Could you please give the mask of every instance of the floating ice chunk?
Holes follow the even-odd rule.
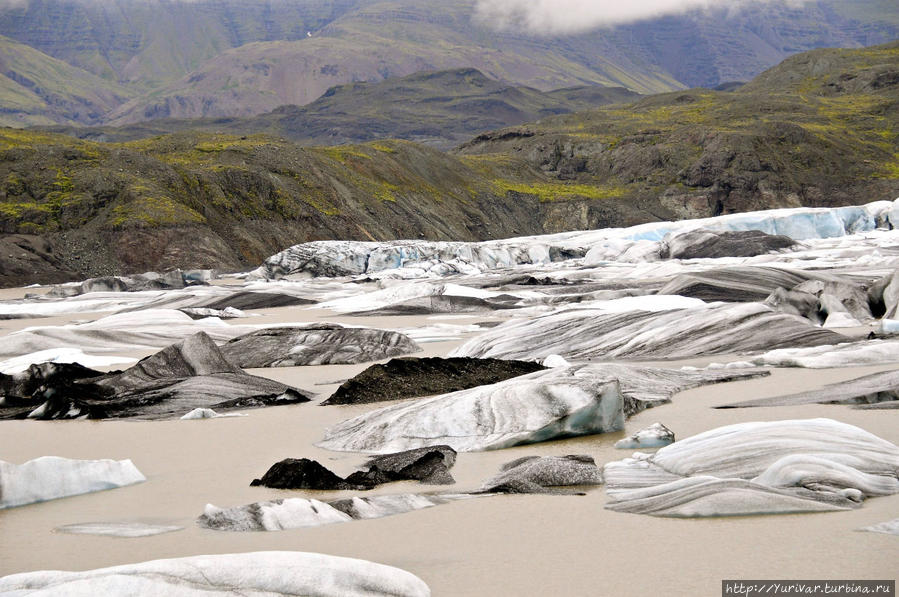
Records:
[[[546,367],[551,368],[567,367],[571,365],[568,361],[561,356],[557,354],[552,354],[543,359],[542,365]]]
[[[590,455],[543,456],[527,456],[504,464],[498,474],[493,476],[482,484],[479,491],[483,492],[516,493],[554,493],[558,487],[596,485],[602,482],[601,472]]]
[[[809,346],[837,343],[847,339],[834,332],[822,329],[801,318],[776,312],[760,303],[704,305],[704,307],[666,310],[656,312],[631,310],[622,313],[580,306],[528,320],[513,320],[485,332],[452,351],[449,356],[487,357],[526,360],[542,359],[551,354],[559,354],[568,359],[579,360],[595,358],[688,358],[708,354],[719,354],[765,350],[788,346]],[[667,297],[654,297],[664,301]]]
[[[661,423],[656,422],[649,426],[636,432],[627,438],[617,441],[613,446],[618,449],[636,449],[659,448],[670,444],[675,441],[675,436],[673,432]]]
[[[135,362],[137,359],[127,357],[88,355],[78,348],[62,347],[39,351],[8,359],[0,362],[0,373],[9,374],[19,373],[27,370],[30,365],[48,362],[61,363],[78,363],[86,367],[91,368],[131,363]]]
[[[150,536],[183,530],[184,527],[172,525],[156,525],[134,522],[92,522],[72,524],[57,527],[55,531],[72,534],[83,534],[132,538],[137,538]]]
[[[237,594],[276,596],[314,595],[321,597],[373,597],[377,595],[393,595],[399,597],[430,597],[430,590],[422,580],[408,572],[392,567],[356,559],[302,552],[255,552],[239,554],[208,555],[159,560],[80,572],[46,571],[23,573],[0,578],[0,595],[65,595],[69,597],[93,597],[99,595],[177,595],[181,597],[223,597]]]
[[[899,536],[899,518],[892,520],[861,528],[856,530],[888,534]],[[895,221],[899,224],[899,217],[897,217]]]
[[[577,366],[565,369],[548,369],[502,382],[379,409],[340,423],[329,429],[319,446],[331,450],[387,453],[445,443],[458,451],[475,451],[501,448],[561,438],[620,430],[624,423],[623,399],[617,380],[590,366]]]
[[[610,500],[606,507],[619,511],[673,517],[715,516],[836,510],[856,507],[866,497],[899,493],[899,447],[856,427],[828,419],[811,419],[737,424],[711,430],[664,447],[653,455],[640,454],[605,466],[604,475]]]
[[[882,319],[879,326],[880,332],[886,334],[895,334],[899,333],[899,320],[891,319]]]
[[[179,418],[182,420],[191,420],[217,418],[244,417],[249,415],[242,413],[232,413],[220,414],[209,408],[196,408]]]
[[[49,456],[45,456],[17,465],[8,462],[0,461],[0,509],[18,506],[60,498],[121,487],[145,481],[146,479],[130,460],[78,460]]]
[[[846,328],[859,327],[863,325],[858,319],[854,318],[851,314],[846,312],[834,311],[829,314],[823,325],[824,328],[832,329],[837,328]]]
[[[352,520],[350,516],[324,502],[315,499],[290,498],[266,502],[258,502],[252,505],[226,509],[219,508],[208,503],[199,522],[201,526],[218,530],[241,531],[254,531],[259,530],[272,531],[317,526],[345,522]]]
[[[458,451],[486,450],[622,429],[624,417],[670,400],[672,395],[687,388],[768,374],[764,372],[738,373],[711,372],[689,373],[666,369],[609,364],[591,364],[543,370],[490,385],[482,386],[376,410],[341,423],[328,430],[320,446],[332,450],[384,453],[445,443]]]
[[[899,362],[899,342],[891,340],[872,340],[856,342],[800,348],[789,348],[773,350],[752,358],[747,362],[745,366],[772,367],[790,367],[821,368],[844,367],[883,364]],[[710,369],[731,366],[712,362]]]
[[[431,507],[453,500],[471,497],[463,494],[424,495],[404,494],[361,498],[357,497],[326,502],[313,499],[297,498],[259,502],[227,509],[207,505],[204,514],[197,520],[200,526],[214,530],[229,531],[277,531],[341,523],[355,520],[379,518]]]

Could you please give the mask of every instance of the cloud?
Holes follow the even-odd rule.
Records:
[[[494,28],[504,30],[523,30],[542,35],[555,35],[577,33],[599,28],[627,24],[643,20],[700,10],[719,9],[730,10],[767,3],[776,3],[795,7],[807,0],[478,0],[475,11],[475,19]]]

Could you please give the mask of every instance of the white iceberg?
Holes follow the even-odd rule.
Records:
[[[139,538],[183,530],[184,527],[173,525],[158,525],[135,522],[92,522],[90,523],[78,523],[56,527],[55,531],[71,534],[81,534],[130,538]]]
[[[675,434],[663,424],[657,422],[636,432],[627,438],[618,441],[613,445],[617,449],[638,449],[659,448],[670,444],[675,441]]]
[[[501,448],[567,437],[620,430],[624,423],[624,402],[617,380],[590,366],[577,366],[564,369],[549,369],[497,383],[382,408],[338,424],[329,429],[319,446],[330,450],[367,452],[383,454],[445,443],[458,451],[475,451]]]
[[[197,522],[201,527],[223,531],[277,531],[334,524],[358,520],[379,518],[418,510],[473,496],[462,494],[424,495],[413,494],[355,497],[327,502],[314,499],[295,498],[258,502],[232,508],[224,509],[208,504]]]
[[[603,472],[610,500],[606,507],[617,511],[675,517],[718,516],[840,510],[855,507],[866,497],[899,493],[899,447],[854,426],[828,419],[811,419],[736,424],[711,430],[664,447],[652,455],[637,453],[631,458],[606,464]]]
[[[9,374],[24,372],[33,364],[38,364],[47,362],[60,363],[77,363],[89,368],[101,367],[132,363],[138,360],[134,358],[103,355],[91,355],[84,353],[80,348],[66,347],[42,350],[0,361],[0,373]]]
[[[181,597],[207,597],[240,595],[342,597],[373,597],[387,595],[402,597],[430,597],[430,590],[422,580],[410,573],[393,567],[361,560],[313,553],[276,551],[236,554],[208,555],[158,560],[79,572],[51,571],[28,572],[0,578],[0,594],[23,597],[62,595],[69,597],[95,597],[99,595],[177,595]]]
[[[331,450],[387,453],[445,443],[458,451],[487,450],[623,429],[624,418],[647,408],[667,402],[676,393],[691,387],[768,374],[764,372],[689,372],[614,364],[590,364],[548,369],[493,384],[390,406],[369,412],[331,427],[319,446]]]
[[[661,311],[628,311],[620,313],[599,308],[575,307],[528,320],[513,320],[485,332],[452,351],[449,356],[538,360],[557,354],[570,360],[648,358],[690,358],[702,355],[734,353],[765,350],[783,347],[808,346],[839,343],[848,339],[830,330],[824,330],[799,317],[779,313],[760,303],[714,304],[698,308],[676,309]]]
[[[20,465],[0,461],[0,509],[35,503],[65,497],[122,487],[147,480],[130,460],[74,460],[60,457],[46,456],[32,460]]]

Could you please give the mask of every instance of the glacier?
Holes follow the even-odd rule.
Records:
[[[573,232],[478,242],[418,241],[411,240],[383,242],[343,241],[316,241],[296,245],[270,257],[250,275],[255,278],[268,279],[291,275],[318,277],[356,276],[400,269],[415,270],[411,277],[443,277],[450,274],[470,274],[523,265],[546,264],[582,257],[585,265],[617,260],[643,261],[652,255],[660,256],[664,238],[696,230],[706,230],[715,232],[756,230],[797,240],[835,238],[885,228],[899,228],[899,205],[894,201],[877,201],[866,205],[835,208],[792,208],[724,215],[719,217],[672,222],[653,222],[632,227]]]

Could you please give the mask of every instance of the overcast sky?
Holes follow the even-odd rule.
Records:
[[[735,10],[751,6],[758,8],[768,3],[799,5],[805,0],[477,0],[476,17],[489,25],[502,29],[523,29],[537,34],[550,35],[581,32],[602,27],[631,23],[650,18],[713,8]]]

